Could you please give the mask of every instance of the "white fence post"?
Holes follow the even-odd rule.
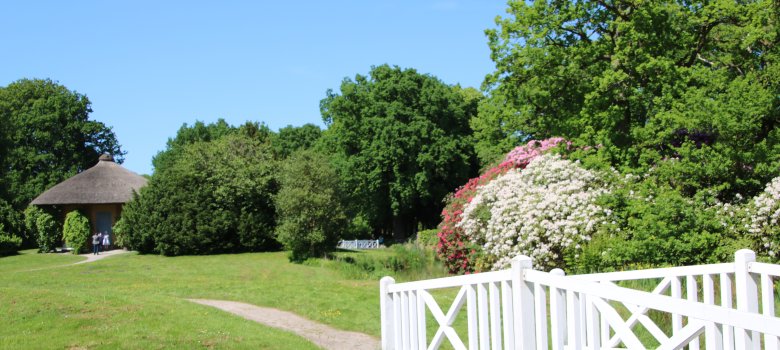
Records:
[[[563,350],[567,333],[566,322],[566,306],[565,291],[550,286],[550,303],[551,325],[552,349],[559,350]],[[561,269],[557,268],[551,271],[550,274],[557,276],[564,276],[565,272]]]
[[[396,326],[393,317],[393,300],[391,294],[388,292],[389,286],[395,283],[395,280],[391,277],[387,276],[380,279],[380,297],[381,319],[381,327],[382,349],[385,350],[390,350],[395,348],[393,343],[394,333],[393,327]]]
[[[735,252],[735,280],[736,284],[737,310],[758,314],[758,297],[757,282],[748,269],[749,263],[755,262],[755,253],[747,249],[743,249]],[[758,332],[741,329],[735,329],[735,335],[736,347],[739,349],[760,349],[760,340]]]
[[[517,348],[530,350],[536,348],[535,333],[535,320],[533,287],[525,282],[524,271],[533,269],[532,258],[522,255],[512,259],[511,266],[514,315],[515,339],[514,343]]]

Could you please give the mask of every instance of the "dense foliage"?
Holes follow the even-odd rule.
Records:
[[[347,219],[343,209],[337,174],[324,155],[310,151],[299,151],[291,155],[282,165],[279,175],[280,189],[274,200],[278,216],[277,238],[291,254],[290,260],[300,262],[313,257],[322,257],[326,253],[334,249],[340,236],[341,230],[347,225]]]
[[[66,214],[63,226],[63,239],[66,245],[73,249],[72,254],[79,254],[87,250],[88,242],[91,235],[90,223],[86,216],[75,210]]]
[[[279,131],[271,136],[271,142],[274,153],[278,159],[283,159],[287,158],[295,152],[304,149],[309,149],[315,146],[322,134],[320,127],[313,124],[304,124],[303,126],[297,127],[289,125],[278,130]]]
[[[614,184],[612,192],[602,197],[600,203],[612,213],[609,224],[603,225],[576,261],[569,261],[568,268],[585,272],[626,269],[642,266],[690,265],[712,263],[732,260],[735,251],[742,248],[751,248],[753,244],[741,234],[742,229],[730,225],[730,212],[712,193],[700,192],[692,198],[663,184],[659,185],[651,172],[640,176],[626,175]]]
[[[121,218],[115,222],[112,228],[112,232],[114,235],[114,240],[113,244],[117,247],[121,247],[124,248],[128,247],[127,240],[127,231],[128,233],[127,221]]]
[[[523,137],[543,138],[552,135],[561,135],[583,144],[600,145],[599,153],[612,164],[639,174],[653,167],[664,167],[658,177],[689,198],[701,190],[716,190],[720,199],[730,200],[736,193],[754,194],[778,172],[778,139],[777,122],[780,118],[779,51],[778,7],[772,0],[756,0],[741,2],[678,1],[647,3],[588,1],[510,1],[507,16],[497,20],[498,29],[488,30],[489,43],[497,69],[484,81],[490,97],[480,107],[479,117],[472,121],[481,155],[500,154]]]
[[[22,218],[19,212],[15,210],[6,202],[0,198],[0,256],[11,254],[17,251],[22,246],[22,237],[19,233],[24,231]]]
[[[428,229],[424,230],[418,231],[417,236],[415,241],[416,245],[417,245],[426,249],[434,250],[436,247],[439,241],[438,235],[439,231],[438,229]]]
[[[445,84],[433,76],[421,74],[412,69],[404,69],[382,65],[372,69],[368,76],[357,75],[354,80],[346,78],[341,84],[340,93],[328,92],[328,96],[321,103],[322,117],[329,128],[323,137],[327,149],[334,151],[334,159],[346,194],[349,198],[351,216],[365,218],[377,234],[392,234],[397,239],[404,239],[420,226],[430,228],[436,225],[444,196],[475,173],[475,160],[468,120],[476,114],[476,107],[481,95],[475,91]]]
[[[0,197],[0,255],[6,255],[17,251],[22,245],[25,234],[24,224],[22,215],[9,204]]]
[[[225,120],[220,118],[214,123],[206,124],[201,121],[196,121],[192,126],[185,123],[179,128],[175,137],[168,140],[166,145],[166,149],[157,153],[153,158],[152,163],[156,172],[161,172],[173,164],[183,151],[184,147],[195,143],[215,141],[225,136],[235,134],[240,131],[245,134],[264,141],[271,137],[272,133],[265,125],[257,123],[248,122],[239,127],[228,124]]]
[[[111,128],[100,122],[88,119],[92,111],[89,99],[84,95],[68,90],[63,86],[49,80],[34,80],[22,79],[0,89],[0,165],[0,196],[21,212],[31,200],[48,188],[95,164],[102,153],[112,154],[117,162],[122,163],[124,153],[121,149]]]
[[[53,216],[45,212],[41,212],[36,218],[35,225],[38,236],[37,237],[37,243],[39,248],[39,252],[45,253],[54,251],[56,246],[62,241],[62,234],[59,223],[55,220]]]
[[[0,227],[0,256],[8,255],[17,252],[22,242],[21,238],[8,234],[4,227]]]
[[[23,214],[24,238],[36,243],[37,245],[38,238],[39,236],[37,228],[37,219],[43,212],[41,209],[34,205],[30,205],[24,210]]]
[[[210,142],[196,142],[182,146],[173,161],[155,172],[148,184],[135,199],[124,206],[123,217],[127,224],[124,240],[128,247],[143,253],[158,253],[166,255],[203,254],[244,251],[258,251],[274,246],[275,209],[273,199],[278,187],[274,174],[275,165],[270,147],[254,133],[255,129],[242,127],[239,131]]]

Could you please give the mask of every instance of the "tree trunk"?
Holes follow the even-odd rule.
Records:
[[[411,223],[411,218],[404,215],[398,215],[393,217],[393,238],[395,242],[403,242],[407,238],[410,231]]]

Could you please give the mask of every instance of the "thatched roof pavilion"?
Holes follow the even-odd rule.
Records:
[[[94,231],[110,232],[113,225],[121,214],[122,205],[132,199],[133,192],[138,190],[147,184],[147,179],[115,163],[112,156],[105,154],[100,157],[96,165],[60,183],[49,189],[33,200],[30,204],[40,206],[52,206],[61,209],[63,215],[73,210],[80,210],[89,218]]]
[[[99,162],[94,166],[56,185],[43,193],[30,203],[36,205],[94,204],[125,203],[131,200],[133,191],[137,191],[147,183],[147,179],[116,164],[111,156],[105,154],[99,157]]]

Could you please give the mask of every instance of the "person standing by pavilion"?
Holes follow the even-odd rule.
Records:
[[[98,237],[98,256],[103,249],[102,243],[103,241],[103,233],[101,232],[99,232],[97,233]]]
[[[96,232],[95,232],[92,237],[93,253],[93,255],[99,255],[99,251],[100,237],[98,233]]]
[[[110,238],[110,234],[107,232],[105,232],[101,235],[103,236],[102,241],[102,247],[105,251],[106,250],[110,249],[110,243],[111,245]]]

